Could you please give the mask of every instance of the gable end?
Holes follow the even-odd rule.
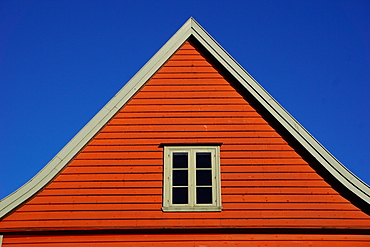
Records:
[[[0,217],[3,217],[33,196],[51,181],[105,125],[138,91],[152,77],[186,40],[196,40],[233,79],[240,84],[242,89],[248,92],[252,97],[272,118],[277,123],[312,157],[316,160],[318,165],[325,171],[338,181],[341,185],[362,201],[362,205],[370,206],[370,187],[364,183],[349,171],[337,160],[315,139],[283,108],[212,38],[193,18],[190,18],[176,33],[147,63],[98,113],[36,176],[18,190],[0,202]]]

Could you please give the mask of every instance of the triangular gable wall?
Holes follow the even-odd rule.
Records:
[[[127,118],[127,113],[133,113],[138,110],[141,115],[145,115],[150,126],[150,131],[154,133],[162,131],[162,139],[171,139],[176,142],[176,138],[182,142],[184,142],[182,135],[177,137],[172,133],[167,133],[163,132],[163,126],[150,125],[155,121],[153,117],[153,105],[160,103],[162,104],[169,103],[167,111],[173,112],[174,116],[181,115],[181,109],[179,113],[179,105],[183,104],[187,94],[191,101],[187,108],[194,113],[196,107],[199,116],[204,116],[204,108],[208,112],[214,112],[214,118],[207,127],[207,132],[201,131],[195,122],[184,122],[175,127],[169,124],[166,131],[179,131],[179,133],[190,130],[198,134],[191,137],[191,142],[202,142],[215,141],[215,137],[223,137],[218,133],[214,132],[220,130],[218,125],[213,121],[220,121],[218,117],[217,113],[221,111],[219,105],[222,100],[217,98],[221,93],[229,103],[233,102],[241,108],[229,107],[229,113],[224,112],[221,114],[233,114],[233,111],[242,112],[248,117],[255,116],[248,120],[253,125],[238,126],[243,128],[246,126],[253,129],[238,129],[239,132],[231,131],[234,135],[227,133],[224,139],[231,136],[235,140],[249,137],[249,141],[255,138],[256,146],[249,143],[247,155],[248,159],[247,163],[254,160],[253,156],[257,154],[259,159],[261,155],[260,148],[264,146],[260,143],[264,141],[271,145],[271,137],[277,142],[272,145],[275,145],[275,158],[283,159],[285,164],[290,166],[285,166],[275,167],[282,173],[271,175],[276,177],[271,177],[267,180],[277,180],[291,179],[298,174],[298,180],[304,181],[299,187],[310,187],[310,180],[320,180],[319,189],[309,192],[325,196],[314,197],[316,196],[303,196],[302,201],[307,200],[317,204],[322,203],[319,198],[324,199],[325,206],[329,206],[334,211],[338,210],[338,204],[342,210],[340,214],[341,218],[354,220],[352,226],[355,228],[359,227],[368,221],[365,215],[340,196],[323,181],[285,142],[267,124],[262,118],[256,118],[257,112],[246,102],[242,98],[235,89],[230,86],[214,68],[205,64],[205,62],[198,58],[193,46],[188,43],[174,55],[171,59],[146,85],[142,90],[137,93],[142,86],[183,43],[187,39],[191,36],[205,48],[227,72],[233,76],[254,98],[260,104],[310,153],[316,159],[321,162],[322,166],[328,171],[346,187],[365,202],[369,202],[368,187],[351,174],[340,164],[325,150],[293,119],[228,55],[193,19],[190,19],[174,36],[138,73],[88,124],[35,178],[19,190],[1,202],[2,215],[6,214],[29,198],[46,185],[53,177],[60,172],[81,149],[121,108],[124,104],[128,103],[122,110],[123,112],[118,113],[115,117],[89,145],[75,159],[72,163],[82,163],[80,165],[72,165],[63,171],[64,175],[58,176],[55,181],[50,184],[51,187],[55,186],[60,179],[84,179],[84,177],[95,176],[90,174],[82,174],[87,171],[78,172],[84,167],[82,159],[89,159],[91,160],[100,159],[100,162],[93,161],[95,169],[93,173],[97,176],[95,180],[99,180],[99,176],[106,177],[107,174],[115,173],[115,168],[118,175],[109,175],[113,180],[122,181],[133,181],[140,180],[140,172],[135,175],[136,171],[126,172],[121,170],[120,166],[125,164],[125,160],[136,159],[137,165],[142,165],[142,160],[148,160],[155,163],[157,166],[148,165],[148,174],[152,174],[152,179],[146,184],[141,184],[145,187],[153,187],[154,189],[148,189],[148,194],[153,193],[151,197],[135,197],[136,199],[141,198],[137,202],[141,205],[145,204],[154,207],[148,211],[157,210],[161,202],[161,194],[157,194],[161,187],[162,171],[160,167],[157,163],[161,163],[162,154],[157,148],[157,152],[150,149],[125,150],[121,143],[116,143],[117,150],[111,150],[102,157],[95,153],[106,144],[94,145],[94,143],[99,142],[98,136],[104,136],[111,139],[107,145],[111,145],[115,143],[121,135],[127,135],[131,132],[131,137],[124,141],[129,147],[130,141],[143,138],[145,134],[135,127],[130,125],[128,121],[133,121],[134,117],[130,120],[122,120]],[[302,220],[302,212],[298,211],[296,216],[291,215],[292,218],[297,218],[295,222],[284,220],[277,213],[274,217],[279,219],[272,223],[264,226],[275,226],[280,225],[282,228],[286,223],[297,226],[301,224],[312,226],[314,225],[328,227],[341,227],[348,226],[348,222],[335,225],[332,221],[326,217],[318,215],[317,212],[311,213],[305,213],[307,218],[326,218],[320,223],[313,221]],[[183,80],[185,73],[182,72],[201,73],[211,75],[210,80],[197,81],[196,90],[192,92],[186,92],[186,83],[166,85],[170,88],[168,92],[163,92],[163,87],[167,87],[160,78],[166,78],[170,74],[175,76],[180,73],[182,78],[173,78],[177,80]],[[91,204],[107,200],[112,203],[110,207],[117,205],[117,203],[125,201],[125,196],[117,196],[115,188],[127,186],[119,183],[111,184],[110,189],[106,189],[105,193],[113,196],[110,198],[96,198],[92,195],[87,197]],[[183,64],[179,67],[175,65],[180,63],[176,60],[176,56],[185,56],[192,57],[191,64],[197,64],[201,71],[195,71],[190,67],[191,71],[182,71]],[[269,197],[272,202],[282,203],[282,199],[279,195],[281,191],[275,191],[273,188],[268,191],[256,193],[260,198],[256,201],[268,198],[263,193],[271,194]],[[17,210],[18,213],[24,210],[27,212],[27,206],[32,205],[32,201],[41,199],[41,203],[34,204],[33,208],[37,208],[42,202],[47,196],[52,196],[52,191],[45,190],[24,206]],[[125,220],[121,220],[121,223],[114,225],[117,227],[127,227],[138,226],[135,218],[139,215],[132,214]],[[236,193],[230,184],[229,202],[241,200],[250,200],[251,197],[245,197],[247,194],[241,196],[240,191]],[[233,226],[246,226],[251,227],[259,225],[261,227],[264,223],[248,220],[245,219],[240,221],[234,221]],[[222,178],[227,183],[227,181],[237,181],[241,178],[233,178],[231,174],[239,176],[237,172],[247,169],[244,165],[244,168],[240,167],[229,168],[235,170]],[[237,157],[227,157],[233,150],[228,150],[228,146],[224,145],[224,155],[225,160],[233,158],[237,160],[244,158],[243,162],[246,162],[244,154],[236,152],[232,154]],[[158,227],[164,224],[168,227],[175,226],[180,216],[178,215],[172,219],[167,219],[166,223],[158,223]],[[197,90],[207,95],[208,98],[216,98],[217,100],[211,101],[201,101],[204,96],[191,98]],[[211,217],[206,225],[215,227],[220,226],[220,219]],[[145,145],[153,144],[158,145],[158,140],[147,138],[145,142],[141,143],[145,149]],[[256,171],[270,173],[264,169],[272,169],[265,166],[255,167]],[[85,212],[79,212],[74,215],[82,215],[82,218],[88,219],[92,215]],[[68,223],[60,228],[70,228],[77,227],[78,223]],[[112,222],[106,222],[101,225],[94,225],[94,227],[105,227],[112,226]],[[44,212],[38,216],[54,218],[53,213],[47,214]],[[144,191],[137,187],[132,193],[141,195]],[[12,214],[4,220],[6,221],[13,218],[17,222],[17,214]],[[283,197],[284,200],[297,200],[298,196]],[[5,221],[2,227],[8,229],[17,226],[11,223],[7,227]],[[194,217],[209,218],[209,215],[196,214]],[[141,222],[143,227],[148,227],[149,222],[145,222],[145,217]],[[209,83],[213,83],[216,90],[212,93]],[[189,227],[195,227],[198,225],[193,222],[188,224]],[[271,204],[262,204],[257,206],[266,209],[266,205],[273,205]],[[148,158],[142,158],[142,151],[146,152]],[[99,187],[99,184],[90,183],[90,187]],[[98,193],[93,191],[87,192],[80,192],[77,189],[76,193]],[[105,217],[117,217],[101,214],[101,220]],[[159,217],[148,213],[147,218]],[[32,228],[30,221],[25,225],[20,227],[27,228],[27,224]],[[264,218],[269,219],[274,216],[266,214]],[[270,163],[276,161],[271,161],[273,157],[266,157]],[[131,206],[136,207],[135,202],[128,202]],[[78,200],[74,196],[68,199],[73,201]],[[137,94],[131,101],[127,102],[136,92]],[[198,119],[199,123],[204,127],[206,124]],[[142,186],[137,183],[133,182],[132,186]],[[231,126],[222,126],[223,131]],[[254,189],[248,189],[249,193],[253,194]],[[176,118],[171,118],[167,121],[176,121]],[[241,146],[239,148],[247,143],[233,144]],[[193,130],[189,129],[189,123],[194,128]],[[229,116],[231,121],[236,119],[232,116]],[[121,152],[127,152],[123,158]],[[71,208],[78,209],[72,203]],[[66,215],[61,214],[57,217],[65,217]],[[57,227],[59,226],[51,224],[50,227]],[[188,121],[197,119],[192,119],[184,118]],[[180,104],[176,104],[178,97]],[[295,184],[291,180],[288,184]],[[61,200],[59,196],[54,200]],[[32,227],[41,227],[36,224]],[[69,186],[75,187],[69,182]],[[52,199],[50,197],[44,203]],[[227,214],[227,210],[221,213]],[[224,220],[229,217],[223,216]],[[121,124],[125,125],[125,127],[119,126]],[[257,149],[251,152],[250,149]],[[221,225],[228,225],[223,222]],[[162,81],[157,86],[158,81]],[[205,83],[204,87],[200,83]],[[293,164],[289,164],[293,159]],[[72,175],[74,174],[83,173],[78,175]],[[74,186],[80,186],[78,183]],[[125,134],[119,133],[120,132],[125,132]],[[277,163],[281,164],[282,160]],[[195,83],[193,79],[191,83]],[[243,104],[239,101],[243,100]],[[262,154],[267,156],[270,154]],[[282,214],[286,215],[286,211]],[[212,73],[216,78],[213,78]],[[209,107],[213,108],[210,111]],[[298,168],[293,166],[298,165]],[[58,208],[57,206],[51,209]],[[335,219],[334,222],[339,222]],[[48,227],[44,224],[43,227]],[[193,87],[196,85],[189,85]],[[130,169],[137,169],[132,167]],[[127,217],[122,215],[120,217]],[[189,70],[189,67],[185,69]],[[253,164],[259,164],[258,162]],[[307,191],[302,193],[308,193]]]

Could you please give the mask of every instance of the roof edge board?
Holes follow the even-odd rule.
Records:
[[[89,141],[121,108],[145,83],[164,63],[191,35],[191,24],[192,18],[190,18],[151,58],[125,85],[82,129],[78,132],[46,166],[25,184],[21,187],[0,201],[0,219],[4,216],[36,193],[51,181]]]
[[[194,37],[220,62],[272,115],[323,165],[325,169],[331,173],[335,178],[368,204],[370,204],[370,187],[351,172],[342,164],[326,149],[292,116],[251,76],[244,68],[213,39],[198,23],[194,21],[193,30]]]

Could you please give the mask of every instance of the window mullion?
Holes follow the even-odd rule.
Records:
[[[194,206],[195,204],[195,151],[191,149],[190,148],[189,153],[189,191],[190,200],[189,202],[191,206]]]

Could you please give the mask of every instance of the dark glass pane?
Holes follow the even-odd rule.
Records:
[[[196,201],[197,199],[197,204],[212,204],[212,188],[210,187],[198,187],[197,190]]]
[[[187,168],[188,166],[188,153],[173,153],[173,168]]]
[[[196,153],[196,168],[211,168],[211,153]]]
[[[173,170],[173,185],[176,186],[187,186],[188,184],[188,170]]]
[[[173,188],[172,201],[173,204],[187,204],[188,202],[188,188]]]
[[[212,185],[212,171],[210,170],[197,170],[196,173],[196,185]]]

